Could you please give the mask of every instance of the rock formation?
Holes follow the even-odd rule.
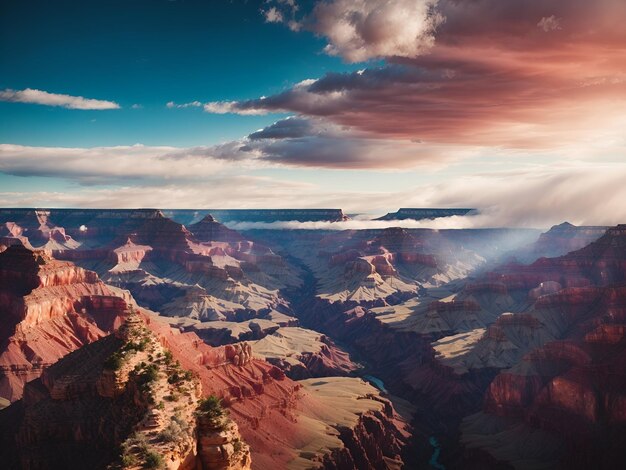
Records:
[[[77,242],[76,247],[66,244],[62,247],[46,246],[56,258],[72,261],[85,268],[95,270],[106,283],[129,290],[141,305],[168,315],[187,315],[204,320],[224,318],[234,319],[238,315],[251,317],[286,304],[277,291],[285,287],[296,285],[300,282],[297,271],[265,246],[245,240],[243,236],[217,222],[209,215],[190,227],[195,233],[155,210],[119,211],[75,211],[54,210],[48,211],[57,221],[55,227],[68,224],[62,229],[71,234]],[[20,214],[9,212],[4,217],[16,217]],[[11,240],[20,241],[18,233]]]
[[[561,256],[584,247],[595,241],[605,233],[608,227],[596,226],[576,226],[566,222],[552,227],[546,232],[541,234],[537,241],[530,245],[515,251],[512,256],[523,262],[531,262],[536,260],[541,257],[554,257]]]
[[[0,254],[0,316],[2,323],[0,330],[0,396],[13,401],[21,397],[24,383],[38,377],[46,367],[55,362],[69,352],[100,338],[119,324],[126,308],[127,294],[104,285],[95,273],[78,267],[68,262],[54,260],[45,251],[32,251],[20,245],[15,245]]]
[[[27,385],[23,400],[0,411],[0,423],[12,422],[26,429],[20,448],[33,450],[43,435],[29,425],[30,416],[52,416],[46,432],[66,436],[58,418],[70,423],[71,438],[95,436],[91,420],[76,426],[69,403],[86,416],[90,407],[115,402],[130,419],[96,450],[102,461],[122,463],[122,455],[143,466],[146,448],[162,456],[170,468],[188,468],[192,461],[208,468],[398,468],[427,466],[434,436],[446,468],[524,467],[525,462],[543,468],[591,468],[620,460],[620,448],[611,444],[624,438],[624,356],[626,257],[626,227],[592,227],[555,226],[537,240],[538,231],[509,229],[461,230],[408,230],[288,231],[256,229],[256,225],[229,225],[248,230],[234,232],[203,211],[102,211],[48,211],[41,221],[36,213],[4,215],[0,260],[14,260],[11,268],[1,269],[0,297],[1,313],[11,319],[6,335],[13,347],[5,352],[6,364],[25,364],[29,371],[20,381],[43,375]],[[191,400],[215,397],[229,416],[220,420],[174,419],[167,398],[162,408],[138,399],[134,368],[147,359],[93,377],[83,369],[49,364],[78,347],[87,365],[103,344],[136,343],[126,334],[136,327],[149,331],[153,362],[164,347],[181,369],[159,369],[160,381],[175,372],[184,388],[186,370],[199,391]],[[179,433],[184,421],[196,426],[200,443],[184,439],[170,447],[157,445],[156,433]],[[115,335],[103,337],[118,325],[132,299],[119,288],[128,288],[142,306],[156,309],[161,317],[137,307],[141,322],[131,318]],[[37,232],[61,244],[31,253],[25,234]],[[253,211],[231,216],[264,222],[298,215]],[[397,412],[417,412],[412,447],[407,450],[408,428]],[[178,394],[174,407],[188,404],[190,397],[163,383],[163,397]],[[57,355],[37,369],[46,347],[55,349]],[[23,371],[5,369],[12,384]],[[96,415],[105,431],[110,422]],[[12,360],[22,354],[29,364]],[[59,349],[57,337],[69,343]],[[21,337],[24,327],[35,333]],[[372,386],[353,376],[362,375]]]
[[[194,234],[195,238],[201,241],[237,242],[245,240],[243,236],[234,230],[232,230],[217,222],[213,216],[209,214],[200,221],[194,224],[189,226],[189,230]]]
[[[313,377],[322,377],[346,375],[358,369],[357,365],[351,361],[349,355],[340,349],[325,335],[321,335],[314,331],[296,327],[287,327],[278,329],[272,334],[252,343],[252,351],[254,355],[260,357],[284,370],[287,376],[296,380]]]
[[[316,221],[342,222],[349,219],[341,209],[225,209],[207,209],[211,215],[224,222],[263,222],[268,223],[282,221],[297,221],[301,222]]]
[[[380,217],[374,220],[403,220],[410,219],[415,220],[434,219],[443,217],[460,216],[465,216],[475,211],[475,209],[451,208],[400,208],[398,211],[389,213],[384,216]]]
[[[250,448],[241,440],[237,424],[225,416],[214,418],[201,413],[197,416],[198,452],[198,458],[204,470],[251,470]]]
[[[9,468],[108,468],[135,468],[141,464],[146,468],[157,468],[160,464],[173,469],[196,469],[195,411],[200,393],[200,385],[193,375],[172,361],[171,355],[148,329],[139,314],[131,313],[115,335],[108,335],[71,353],[45,370],[40,379],[27,383],[24,398],[10,407],[19,411],[20,416],[11,420],[11,414],[4,414],[0,419],[3,429],[12,428],[13,433],[3,434],[3,449],[13,448],[17,452],[5,456]]]

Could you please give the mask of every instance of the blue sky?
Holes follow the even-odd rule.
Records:
[[[626,136],[626,76],[621,66],[626,60],[626,4],[621,0],[386,0],[222,0],[26,1],[0,0],[0,206],[77,207],[340,207],[349,212],[382,213],[409,206],[474,206],[485,216],[458,224],[545,226],[563,221],[598,224],[626,221]]]
[[[329,70],[349,70],[357,66],[344,64],[341,59],[321,53],[325,41],[310,34],[296,34],[279,25],[264,23],[260,2],[136,0],[96,1],[3,1],[0,19],[0,88],[22,89],[29,88],[114,101],[122,105],[120,110],[78,112],[61,108],[0,102],[0,140],[18,144],[44,146],[92,146],[145,144],[182,146],[204,145],[237,138],[276,120],[276,116],[213,115],[190,110],[169,110],[164,107],[167,102],[235,100],[273,94],[301,80],[320,76]],[[142,109],[131,109],[132,104],[140,104]]]

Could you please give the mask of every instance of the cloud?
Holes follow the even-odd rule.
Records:
[[[477,207],[480,211],[478,215],[445,217],[431,221],[389,221],[353,220],[344,224],[320,222],[240,223],[230,224],[234,229],[321,229],[330,230],[383,228],[387,226],[398,226],[408,228],[434,228],[441,229],[458,228],[520,227],[545,228],[566,221],[579,225],[614,225],[626,222],[626,208],[623,203],[626,193],[626,187],[623,183],[626,177],[626,163],[597,165],[581,162],[575,164],[562,162],[551,165],[535,166],[511,171],[499,171],[448,178],[444,183],[428,184],[401,191],[379,194],[372,190],[364,190],[362,194],[338,194],[314,198],[309,201],[312,207],[341,207],[348,212],[377,211],[381,213],[394,210],[400,205],[404,207]]]
[[[306,28],[328,39],[328,44],[324,49],[328,54],[340,56],[349,62],[360,62],[383,57],[418,57],[434,45],[436,28],[443,22],[443,17],[434,10],[437,0],[399,0],[382,2],[378,0],[335,0],[317,3],[310,17],[303,21]]]
[[[413,220],[380,221],[359,219],[350,220],[342,222],[316,221],[301,222],[297,221],[255,222],[226,222],[225,225],[234,230],[325,230],[339,231],[344,230],[369,230],[382,229],[390,227],[399,227],[411,229],[424,228],[442,229],[451,228],[468,228],[472,226],[473,222],[470,217],[455,217],[457,216],[428,220],[419,221]]]
[[[265,17],[265,21],[271,23],[280,23],[284,21],[283,14],[275,7],[270,7],[270,8],[264,11],[263,12],[263,13]]]
[[[201,102],[197,101],[190,102],[181,104],[178,104],[172,101],[170,101],[166,103],[166,107],[171,109],[174,108],[183,108],[198,107],[202,107],[203,105]]]
[[[349,62],[360,62],[378,58],[391,57],[416,57],[426,52],[434,44],[436,28],[445,20],[435,9],[438,0],[397,0],[391,1],[369,0],[336,0],[318,1],[309,13],[296,18],[297,7],[294,2],[278,0],[275,5],[263,11],[266,21],[286,23],[294,31],[305,29],[325,38],[328,42],[324,49],[327,54],[338,56]],[[290,17],[291,21],[286,21],[285,17]]]
[[[323,190],[316,184],[300,181],[290,174],[288,179],[255,177],[231,171],[204,171],[201,178],[187,180],[185,184],[164,179],[156,183],[144,179],[135,184],[118,178],[115,188],[79,187],[69,191],[0,191],[0,205],[7,207],[102,207],[123,208],[134,207],[195,208],[221,207],[228,208],[259,208],[288,207],[299,208],[338,207],[349,213],[363,212],[381,214],[402,207],[477,207],[481,214],[474,216],[442,218],[435,221],[407,222],[388,222],[386,226],[446,228],[474,228],[511,226],[545,228],[565,220],[578,225],[614,225],[626,221],[626,206],[622,203],[626,198],[626,163],[600,164],[585,162],[559,162],[549,165],[533,165],[505,171],[493,171],[468,175],[449,174],[438,182],[422,184],[392,191],[380,190],[375,184],[350,190],[337,186]],[[383,226],[380,222],[358,220],[345,224],[286,224],[267,226],[235,226],[235,228],[276,228],[343,229],[379,228]],[[182,166],[178,161],[171,169]],[[150,164],[141,160],[140,165]]]
[[[272,168],[380,169],[386,170],[422,167],[431,170],[473,155],[480,150],[446,146],[432,147],[408,140],[382,139],[317,119],[291,117],[278,121],[243,138],[214,145],[183,148],[178,147],[141,145],[85,148],[51,147],[35,147],[0,143],[0,173],[25,177],[32,176],[62,178],[83,185],[127,184],[131,181],[153,184],[176,182],[184,184],[223,174],[230,174]]]
[[[210,102],[203,105],[204,111],[215,114],[223,114],[234,113],[244,115],[260,115],[267,114],[267,110],[260,108],[257,109],[249,107],[245,109],[238,109],[237,102],[233,101],[221,101],[217,102]]]
[[[251,140],[268,139],[276,139],[297,138],[309,136],[316,131],[312,120],[310,119],[299,117],[290,117],[279,121],[278,121],[264,128],[252,133],[248,136]]]
[[[0,101],[40,104],[41,105],[62,107],[70,109],[89,110],[98,110],[119,109],[120,105],[111,101],[84,98],[80,96],[74,96],[63,94],[50,93],[45,91],[29,88],[22,90],[7,89],[0,91]]]
[[[185,159],[192,156],[247,164],[252,166],[344,169],[379,170],[407,169],[420,167],[430,169],[440,168],[450,163],[474,156],[482,151],[478,148],[462,147],[451,145],[424,145],[418,141],[403,139],[387,139],[314,118],[290,117],[278,121],[241,139],[210,146],[204,146],[178,150],[167,155],[167,159]]]
[[[553,15],[547,17],[542,17],[537,26],[545,32],[553,31],[562,29],[561,24],[561,20]]]
[[[6,144],[0,144],[0,173],[16,176],[34,176],[62,178],[85,185],[114,184],[127,183],[131,180],[156,181],[185,181],[202,179],[224,169],[225,163],[218,159],[184,153],[188,150],[174,147],[151,147],[142,145],[86,148],[36,147]],[[185,164],[181,165],[173,156],[184,154]]]
[[[553,149],[565,146],[574,147],[579,140],[602,134],[626,114],[626,83],[623,72],[626,61],[626,31],[620,19],[626,17],[626,2],[619,0],[600,0],[593,2],[582,0],[483,0],[477,1],[439,0],[433,8],[447,19],[435,31],[436,40],[427,54],[414,57],[405,53],[385,55],[386,61],[381,67],[370,66],[356,72],[328,73],[316,80],[307,80],[273,95],[256,99],[213,103],[204,110],[208,112],[247,114],[290,113],[319,118],[386,138],[417,140],[430,144],[460,144],[511,149]],[[319,2],[312,12],[341,7],[344,2]],[[327,21],[338,28],[345,19],[341,14],[328,15]],[[367,2],[346,2],[345,8],[374,8]],[[376,2],[383,10],[397,2]],[[352,38],[352,27],[345,27],[345,38]],[[355,15],[355,22],[362,22],[362,16]]]
[[[383,138],[343,126],[339,126],[321,119],[293,117],[284,119],[251,134],[242,143],[242,149],[248,152],[255,152],[263,161],[277,164],[293,166],[341,169],[375,169],[384,170],[423,167],[431,169],[440,168],[451,162],[467,158],[478,153],[480,149],[447,145],[424,145],[417,141],[406,139],[391,139]]]
[[[436,185],[430,189],[438,192],[431,197],[435,204],[453,207],[462,203],[481,208],[482,213],[475,221],[474,226],[512,226],[545,227],[565,220],[578,225],[612,225],[626,221],[626,209],[623,204],[626,188],[623,184],[626,173],[626,164],[563,163],[542,167],[534,167],[513,172],[490,173],[461,177],[451,185]]]
[[[299,31],[302,26],[301,22],[296,17],[299,7],[295,0],[266,0],[266,4],[273,4],[275,5],[260,9],[267,23],[284,23],[293,31]]]
[[[294,193],[301,194],[311,192],[311,185],[285,180],[235,175],[217,177],[214,175],[201,182],[196,181],[185,185],[175,184],[143,185],[121,185],[112,190],[108,188],[80,188],[70,191],[0,191],[0,206],[7,207],[73,207],[96,208],[187,208],[214,208],[271,207],[279,201],[289,200]]]

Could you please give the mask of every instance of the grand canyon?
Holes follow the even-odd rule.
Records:
[[[0,0],[0,470],[618,470],[626,463],[626,0]]]
[[[326,218],[339,226],[332,230],[230,229],[208,211],[114,210],[0,209],[0,291],[2,323],[0,370],[2,461],[10,468],[130,468],[157,464],[172,468],[359,468],[585,468],[619,462],[625,449],[612,444],[626,440],[626,226],[603,227],[560,224],[543,233],[530,229],[339,229],[348,219],[341,210],[311,211],[242,211],[230,217],[249,220]],[[211,419],[201,412],[208,399],[218,402],[220,417]],[[410,216],[437,217],[437,213],[415,210]]]

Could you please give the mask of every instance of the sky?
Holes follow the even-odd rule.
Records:
[[[473,225],[543,227],[566,220],[578,224],[613,224],[626,221],[626,30],[626,2],[620,0],[214,0],[32,1],[0,0],[0,207],[113,207],[224,208],[335,207],[350,213],[382,214],[403,207],[477,207],[481,213]]]

